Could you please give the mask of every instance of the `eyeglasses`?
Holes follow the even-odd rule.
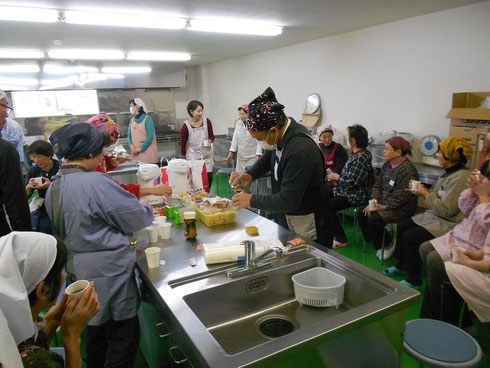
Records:
[[[4,107],[4,108],[7,112],[8,113],[12,111],[13,111],[13,107],[12,109],[10,106],[0,103],[0,106]]]

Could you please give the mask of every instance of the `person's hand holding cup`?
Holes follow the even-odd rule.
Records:
[[[79,280],[71,284],[66,288],[65,292],[68,296],[70,298],[80,299],[85,291],[89,286],[90,285],[89,281],[85,280]]]

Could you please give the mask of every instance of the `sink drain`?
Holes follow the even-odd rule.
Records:
[[[297,329],[297,325],[290,319],[284,316],[276,315],[272,316],[266,316],[262,318],[257,321],[256,325],[260,334],[269,339],[277,338],[288,334],[292,332]]]

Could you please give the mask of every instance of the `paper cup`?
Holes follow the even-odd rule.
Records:
[[[37,178],[33,178],[33,181],[38,185],[42,185],[43,183],[42,177],[35,177]]]
[[[152,223],[152,225],[158,225],[166,222],[166,216],[158,216],[156,217],[155,217]]]
[[[369,201],[369,208],[370,210],[374,210],[376,207],[376,200],[374,199],[370,200]]]
[[[155,226],[151,225],[153,226],[149,226],[146,228],[148,235],[148,239],[150,243],[154,243],[158,242],[159,234],[159,227],[157,226]]]
[[[411,183],[411,189],[415,190],[418,189],[420,182],[421,181],[412,180]]]
[[[460,256],[459,252],[460,253],[464,253],[465,252],[465,248],[461,247],[453,247],[452,249],[451,247],[452,253],[452,260],[453,262],[457,260]]]
[[[165,240],[166,239],[170,239],[171,235],[171,223],[169,223],[165,222],[158,225],[159,233],[161,238]]]
[[[145,252],[148,265],[148,268],[155,268],[159,267],[160,263],[160,257],[161,249],[157,247],[150,247],[146,249],[145,248]]]
[[[65,291],[68,296],[71,297],[78,299],[83,295],[84,291],[88,288],[89,284],[89,281],[85,280],[78,280],[67,287]]]
[[[209,140],[203,140],[203,145],[204,147],[208,147],[209,145]]]

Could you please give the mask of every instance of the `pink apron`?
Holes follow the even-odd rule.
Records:
[[[214,167],[214,154],[213,149],[211,144],[206,149],[203,144],[203,141],[209,139],[208,132],[207,118],[202,117],[203,122],[202,126],[197,128],[193,127],[188,120],[185,121],[186,127],[187,125],[189,135],[186,147],[186,160],[196,160],[201,159],[201,152],[206,164],[206,169],[208,173],[212,172]]]
[[[141,123],[136,123],[133,118],[131,121],[131,136],[133,143],[136,147],[141,147],[148,135],[146,130],[145,123],[148,116],[147,114],[144,119]],[[158,161],[157,152],[156,134],[154,131],[153,141],[147,149],[139,153],[133,155],[134,159],[140,161],[147,163],[155,163]]]

